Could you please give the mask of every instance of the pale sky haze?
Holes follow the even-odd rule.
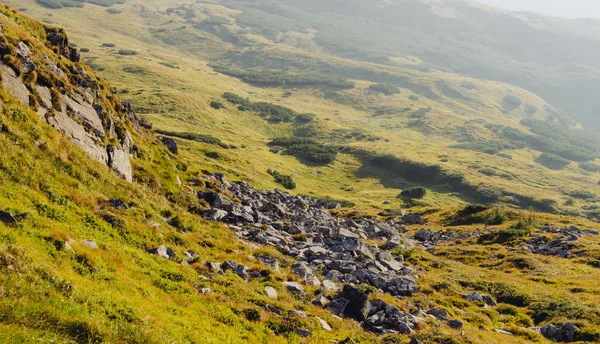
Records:
[[[572,18],[593,18],[600,19],[600,0],[474,0],[493,6],[509,10],[522,11],[532,11],[547,15],[554,16]]]

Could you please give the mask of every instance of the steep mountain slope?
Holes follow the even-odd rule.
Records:
[[[357,89],[338,90],[324,99],[325,91],[297,88],[281,101],[289,109],[257,102],[279,96],[283,89],[257,88],[212,72],[201,62],[173,53],[184,70],[158,64],[150,51],[147,57],[127,51],[102,53],[92,62],[106,64],[105,73],[130,91],[122,94],[144,110],[162,132],[157,138],[147,122],[133,113],[108,84],[77,59],[78,49],[67,49],[67,33],[29,19],[4,6],[0,7],[3,50],[0,131],[0,341],[5,342],[216,342],[325,342],[401,343],[410,341],[409,333],[425,343],[521,343],[560,340],[599,341],[596,281],[600,278],[598,232],[574,228],[597,228],[597,224],[584,219],[484,206],[465,206],[450,187],[469,189],[472,182],[454,183],[459,177],[416,162],[426,149],[439,155],[440,141],[450,143],[443,120],[465,117],[442,109],[476,106],[467,101],[431,100],[432,114],[417,125],[440,131],[431,137],[413,129],[403,130],[401,139],[370,124],[371,112],[357,109],[377,101],[395,107],[398,100],[377,94],[388,90],[357,79]],[[417,173],[445,182],[424,200],[442,206],[424,219],[417,214],[403,215],[398,207],[380,208],[382,199],[394,197],[401,189],[379,184],[411,183]],[[299,191],[338,195],[343,187],[348,198],[358,202],[353,209],[340,209],[337,201],[297,197],[277,191],[258,191],[246,183],[231,182],[208,171],[225,171],[231,180],[246,179],[260,186],[275,186],[267,168],[293,172]],[[286,145],[296,131],[313,127],[327,144]],[[381,153],[394,150],[385,140],[406,149],[418,145],[408,162]],[[333,142],[346,145],[329,166],[302,159],[326,159]],[[414,197],[424,190],[403,188],[406,204],[424,202]],[[473,80],[485,95],[492,95],[499,85]],[[250,100],[233,96],[221,97],[226,90],[250,96]],[[304,294],[290,292],[300,287],[283,282],[303,282]],[[513,91],[523,98],[543,102],[522,90]],[[92,17],[106,10],[88,5]],[[293,153],[300,158],[272,153],[268,149]],[[402,178],[389,172],[390,167],[405,171]],[[348,112],[332,123],[337,108]],[[268,146],[266,141],[276,136],[287,136]],[[114,164],[116,151],[122,152],[119,166]],[[198,73],[204,75],[201,81],[189,83]],[[381,167],[370,167],[363,161],[379,162]],[[293,121],[272,123],[288,115]],[[311,302],[316,301],[333,304],[325,308]],[[157,13],[140,10],[150,19]],[[469,122],[481,131],[492,129]],[[64,20],[85,20],[66,15]],[[501,103],[504,90],[494,99]],[[418,204],[414,209],[432,209]]]
[[[383,201],[394,199],[403,188],[423,185],[432,191],[414,210],[426,213],[468,202],[500,201],[514,207],[594,218],[598,216],[595,191],[600,176],[598,166],[593,160],[598,154],[598,137],[594,131],[583,129],[537,96],[507,84],[473,79],[423,66],[417,57],[405,55],[397,56],[394,63],[359,61],[351,56],[335,56],[318,46],[313,28],[285,28],[282,20],[261,20],[260,24],[284,29],[285,34],[275,37],[260,26],[251,26],[249,15],[259,16],[250,9],[242,11],[225,4],[172,1],[154,3],[130,1],[110,8],[89,5],[84,8],[45,9],[28,0],[18,4],[40,19],[59,22],[70,29],[80,47],[87,48],[82,58],[123,90],[121,96],[152,121],[157,128],[172,133],[191,132],[202,135],[209,133],[227,145],[218,145],[202,142],[186,142],[192,150],[182,151],[187,157],[219,169],[230,176],[243,177],[262,187],[276,187],[267,171],[273,168],[296,179],[297,192],[349,200],[376,213],[388,208],[395,210],[411,205],[396,201],[392,206],[381,206]],[[278,136],[308,136],[323,144],[332,144],[343,148],[333,163],[317,165],[276,153],[285,151],[266,145]],[[311,123],[274,122],[228,104],[221,96],[226,92],[232,92],[254,102],[263,101],[285,106],[297,112],[315,114]],[[436,181],[416,179],[401,167],[380,166],[373,161],[373,153],[393,155],[407,163],[428,166],[437,171]],[[387,95],[375,89],[387,85],[399,90]],[[218,109],[211,107],[213,101],[226,106]]]

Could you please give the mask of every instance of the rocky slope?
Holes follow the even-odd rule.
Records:
[[[580,255],[582,250],[573,245],[597,236],[595,231],[546,227],[536,237],[523,242],[522,248],[495,246],[489,249],[473,242],[493,231],[484,229],[462,231],[425,229],[426,219],[418,213],[386,218],[336,217],[340,205],[333,201],[293,195],[277,190],[260,190],[243,181],[232,182],[179,156],[182,141],[165,136],[155,138],[148,123],[136,117],[129,105],[120,101],[111,87],[78,61],[77,50],[70,47],[64,31],[46,27],[1,6],[2,73],[0,140],[0,259],[0,342],[46,341],[88,343],[113,342],[261,342],[296,342],[385,343],[408,342],[440,343],[527,342],[598,340],[600,335],[592,329],[599,324],[592,294],[579,287],[577,304],[569,298],[555,302],[547,294],[527,294],[519,285],[538,277],[545,293],[552,280],[519,272],[510,286],[491,278],[489,260],[514,258],[506,250],[562,257],[547,264],[571,263],[567,258]],[[460,265],[461,259],[476,259],[479,251],[488,252],[485,264]],[[573,262],[565,272],[584,271],[595,277],[595,269]],[[113,169],[107,174],[98,162]],[[451,256],[454,249],[460,250],[458,258]],[[551,279],[543,269],[535,272]]]

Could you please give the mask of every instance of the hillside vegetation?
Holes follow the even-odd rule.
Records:
[[[491,50],[485,50],[476,66],[493,75],[464,71],[462,53],[472,48],[471,43],[449,41],[455,55],[431,42],[437,32],[453,32],[466,13],[493,16],[485,10],[412,0],[402,2],[406,13],[398,19],[396,6],[365,8],[363,2],[263,1],[195,2],[175,0],[87,3],[83,6],[46,6],[35,0],[8,0],[8,5],[25,10],[34,20],[1,6],[3,87],[0,93],[0,185],[0,342],[18,342],[280,343],[407,343],[413,338],[424,343],[519,343],[563,341],[600,342],[597,282],[600,264],[598,181],[600,177],[598,139],[587,113],[572,114],[564,99],[550,99],[547,87],[507,78],[506,68],[522,76],[517,56],[490,70]],[[108,161],[91,160],[72,137],[66,137],[46,123],[60,112],[60,100],[87,77],[100,84],[94,103],[107,134],[93,144],[104,150],[125,149],[130,144],[131,183]],[[319,302],[338,302],[344,286],[367,305],[387,305],[409,318],[423,319],[409,329],[375,323],[374,315],[319,306]],[[409,292],[380,286],[380,279],[347,276],[330,266],[344,259],[386,277],[390,270],[413,288]],[[403,53],[387,49],[407,43],[402,27],[410,22],[421,31],[422,50],[409,43]],[[67,34],[56,26],[69,32],[69,58],[49,40],[50,33]],[[25,100],[18,96],[6,76],[14,73],[30,94]],[[39,115],[44,102],[35,85],[49,88],[52,111]],[[368,27],[379,20],[392,28],[377,39]],[[292,292],[283,282],[303,282],[304,294]],[[19,54],[19,42],[32,49],[31,63]],[[547,334],[552,325],[573,334],[567,337]],[[77,110],[63,110],[81,126]],[[533,20],[500,15],[498,20]],[[545,72],[556,60],[537,66]],[[439,56],[453,56],[444,66]],[[590,97],[581,97],[576,102],[589,104]],[[285,209],[269,204],[277,198]],[[271,190],[284,187],[290,194]],[[314,223],[300,228],[295,222]],[[365,21],[354,20],[359,11]]]

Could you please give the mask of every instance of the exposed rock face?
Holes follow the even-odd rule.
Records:
[[[58,112],[51,117],[47,117],[47,122],[56,129],[60,131],[71,140],[71,142],[84,151],[93,159],[108,165],[108,153],[105,148],[96,144],[96,142],[89,133],[85,131],[84,127],[79,124],[66,114],[62,112]]]
[[[91,158],[109,166],[121,177],[130,182],[132,181],[132,168],[129,159],[133,142],[129,133],[125,129],[115,132],[113,116],[95,101],[100,97],[98,82],[86,74],[83,68],[68,66],[68,70],[62,70],[53,59],[57,58],[41,54],[31,49],[27,43],[21,41],[16,45],[13,57],[19,60],[18,72],[0,61],[0,72],[2,76],[2,86],[24,105],[29,106],[36,106],[38,115],[49,124],[69,138],[75,145],[85,151]],[[44,68],[62,84],[69,79],[69,75],[76,75],[77,79],[70,79],[72,84],[77,84],[70,88],[62,87],[59,92],[54,93],[44,84],[34,84],[28,86],[21,80],[33,72],[38,71],[40,67]],[[60,54],[73,62],[79,62],[80,58],[77,49],[68,47],[68,39],[64,33],[49,29],[47,36],[48,42],[59,49]],[[121,146],[105,146],[107,135],[118,136],[117,132],[122,136],[117,138]],[[133,126],[137,126],[137,118],[132,112],[130,107],[124,107],[127,111],[126,118],[132,121]],[[38,62],[39,66],[34,63],[34,57]]]
[[[108,166],[112,168],[117,174],[124,179],[129,182],[133,182],[132,168],[131,163],[129,157],[129,153],[122,150],[114,146],[110,146],[107,148],[108,158]]]
[[[17,75],[13,69],[1,63],[0,64],[0,70],[2,77],[2,84],[4,88],[5,88],[22,103],[29,106],[29,91],[25,85]]]

